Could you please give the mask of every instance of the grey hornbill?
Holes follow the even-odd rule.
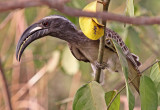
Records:
[[[37,39],[41,38],[45,36],[50,36],[58,38],[67,41],[70,49],[74,57],[80,61],[88,62],[92,64],[93,72],[98,65],[96,61],[97,60],[99,44],[99,40],[91,40],[86,37],[83,33],[83,32],[77,29],[74,24],[64,17],[56,15],[52,15],[42,19],[38,22],[32,25],[25,30],[20,39],[17,46],[16,53],[16,57],[19,62],[21,57],[21,56],[25,48],[32,42]],[[129,79],[131,79],[135,77],[139,72],[138,67],[142,64],[137,60],[139,60],[137,56],[131,53],[124,43],[119,35],[113,31],[107,28],[106,29],[106,38],[104,55],[103,62],[106,64],[105,69],[107,69],[110,71],[119,72],[121,71],[121,67],[118,56],[115,50],[114,51],[114,47],[108,38],[111,38],[116,40],[117,42],[121,47],[128,61],[129,69],[130,73],[129,74]],[[139,78],[137,78],[132,83],[136,90],[139,91]]]

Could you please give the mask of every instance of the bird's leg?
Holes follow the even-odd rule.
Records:
[[[98,62],[94,64],[91,64],[91,65],[93,72],[92,76],[95,78],[96,72],[97,67],[101,67],[99,68],[104,69],[108,67],[106,63],[102,63],[101,66]],[[100,84],[103,85],[104,85],[105,81],[104,78],[105,80],[105,75],[102,69],[100,79]],[[98,64],[98,65],[97,66],[97,64]]]

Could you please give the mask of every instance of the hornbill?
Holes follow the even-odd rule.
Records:
[[[91,40],[86,37],[83,33],[83,32],[77,29],[73,23],[64,17],[62,16],[56,15],[52,15],[47,17],[46,17],[37,22],[38,23],[33,24],[26,29],[22,35],[17,45],[16,52],[16,57],[19,62],[20,60],[23,52],[28,45],[35,40],[46,36],[50,36],[58,38],[64,40],[69,43],[68,44],[70,49],[74,57],[80,61],[89,62],[89,64],[90,62],[94,72],[95,72],[95,70],[98,66],[102,67],[102,65],[97,64],[97,60],[99,45],[99,40]],[[138,57],[129,51],[129,50],[122,40],[120,36],[115,32],[111,30],[108,28],[106,28],[106,34],[105,47],[103,60],[105,67],[103,67],[103,68],[107,69],[112,72],[122,72],[121,67],[118,56],[111,41],[109,40],[110,38],[115,39],[122,49],[127,59],[129,67],[129,79],[131,79],[135,77],[139,72],[138,68],[141,64]],[[136,90],[139,92],[139,85],[140,79],[138,76],[132,83]]]

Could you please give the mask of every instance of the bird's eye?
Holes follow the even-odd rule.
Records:
[[[42,25],[46,27],[50,25],[49,24],[48,22],[43,22]]]

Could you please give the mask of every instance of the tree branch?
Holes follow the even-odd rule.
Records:
[[[2,12],[18,9],[30,7],[33,7],[38,6],[45,5],[44,2],[43,2],[39,0],[23,0],[19,1],[21,0],[16,1],[14,0],[15,1],[10,1],[0,2],[0,12]]]
[[[88,12],[77,9],[75,9],[68,7],[63,4],[59,4],[63,1],[64,1],[65,4],[68,1],[66,0],[59,0],[61,1],[57,2],[54,0],[47,0],[49,1],[43,0],[25,0],[21,1],[14,1],[0,2],[0,12],[4,12],[6,11],[18,9],[30,7],[40,6],[45,5],[50,7],[51,8],[57,9],[59,11],[67,15],[72,16],[77,16],[77,17],[81,16],[90,17],[101,18],[103,20],[110,20],[119,22],[124,23],[139,25],[147,25],[160,24],[160,17],[130,17],[122,15],[115,14],[107,12]]]
[[[97,62],[100,64],[102,64],[103,60],[103,57],[105,45],[106,30],[106,24],[107,22],[103,20],[102,23],[104,26],[104,34],[100,39],[99,49]],[[95,81],[99,82],[100,83],[101,69],[102,68],[97,68],[96,71]],[[103,11],[108,11],[108,7],[109,7],[110,0],[103,1],[103,0],[101,1],[104,2],[103,5],[104,3],[103,7]]]

